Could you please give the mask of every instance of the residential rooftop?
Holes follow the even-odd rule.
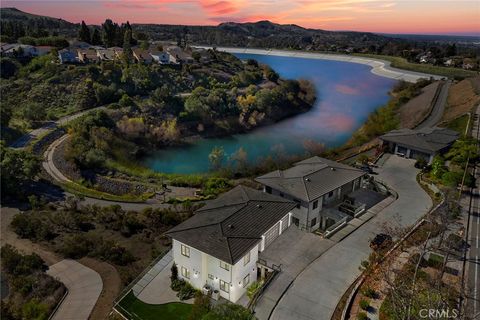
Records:
[[[243,186],[238,186],[228,192],[221,195],[216,199],[208,202],[205,206],[195,212],[194,216],[168,231],[167,235],[178,241],[233,265],[238,261],[262,239],[262,235],[272,227],[294,208],[296,204],[292,201]]]
[[[428,127],[420,129],[400,129],[391,131],[380,137],[382,140],[413,147],[424,151],[435,152],[439,151],[447,147],[452,143],[459,138],[459,133],[453,130],[447,128],[433,127]]]
[[[316,156],[311,158],[295,163],[293,167],[285,170],[277,170],[256,178],[256,181],[281,192],[307,202],[314,200],[364,175],[364,171],[337,162]]]

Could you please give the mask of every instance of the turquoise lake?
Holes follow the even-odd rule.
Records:
[[[309,140],[324,144],[328,147],[334,147],[342,145],[350,138],[353,132],[363,124],[371,112],[387,102],[389,98],[388,92],[395,84],[396,80],[378,76],[371,73],[369,66],[353,63],[314,59],[248,54],[235,54],[242,59],[254,59],[262,63],[269,65],[280,74],[282,78],[291,79],[309,79],[315,84],[317,92],[317,100],[313,108],[308,112],[285,120],[272,125],[256,129],[248,133],[234,135],[230,137],[220,138],[201,139],[187,146],[168,148],[157,151],[143,160],[144,165],[158,172],[175,173],[203,173],[209,171],[210,167],[208,156],[214,147],[220,146],[224,148],[227,158],[241,147],[247,152],[248,160],[253,161],[279,151],[288,154],[305,154],[304,141]]]

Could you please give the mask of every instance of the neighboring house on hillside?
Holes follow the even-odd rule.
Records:
[[[97,52],[97,56],[98,56],[100,60],[107,61],[112,61],[116,59],[116,54],[114,50],[110,49],[99,49],[95,52]]]
[[[10,45],[6,45],[2,46],[2,55],[10,57],[32,57],[37,55],[37,51],[35,47],[30,45],[20,44],[12,44]]]
[[[154,50],[150,51],[150,53],[151,56],[154,61],[161,64],[168,64],[170,61],[170,57],[168,53],[164,51]]]
[[[317,229],[325,230],[344,219],[350,219],[351,215],[335,209],[334,207],[340,203],[351,193],[361,187],[363,177],[367,175],[364,171],[330,160],[322,158],[316,156],[296,163],[293,167],[285,170],[277,170],[254,179],[264,185],[264,192],[280,196],[294,201],[297,205],[293,212],[292,223],[296,225],[303,230],[313,231]]]
[[[152,63],[153,58],[152,57],[147,50],[144,50],[139,48],[135,48],[134,50],[133,48],[133,56],[136,61],[136,62],[141,63],[149,64]]]
[[[382,143],[386,147],[389,152],[413,159],[423,158],[429,163],[431,163],[435,155],[444,151],[449,148],[452,143],[459,138],[459,133],[453,130],[447,128],[433,127],[428,127],[421,129],[403,129],[391,131],[384,135],[380,136]]]
[[[78,49],[77,52],[78,60],[83,63],[95,63],[99,61],[101,59],[97,56],[97,52],[95,49],[91,48],[92,49]]]
[[[112,47],[108,48],[108,50],[112,50],[114,52],[115,58],[116,59],[121,59],[122,57],[123,52],[123,48],[119,47]]]
[[[77,52],[66,49],[65,49],[58,51],[58,56],[60,63],[64,64],[69,63],[77,63],[78,61],[78,57]]]
[[[170,63],[178,64],[185,63],[193,63],[194,59],[188,54],[178,46],[170,46],[166,48],[166,50],[170,57]]]
[[[246,292],[247,286],[257,280],[258,267],[262,276],[267,268],[257,263],[258,253],[262,251],[290,226],[291,210],[297,205],[292,201],[243,186],[238,186],[228,192],[209,202],[196,212],[194,216],[167,232],[168,236],[172,238],[173,255],[174,261],[178,268],[179,277],[187,281],[197,289],[204,289],[219,290],[220,296],[235,303]]]
[[[51,46],[37,46],[35,47],[36,51],[36,56],[43,56],[48,54],[55,48]]]

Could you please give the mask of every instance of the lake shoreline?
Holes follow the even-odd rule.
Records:
[[[267,55],[285,57],[292,57],[312,59],[328,60],[353,63],[367,65],[371,67],[371,72],[376,75],[396,80],[402,80],[413,83],[420,79],[427,79],[432,78],[436,80],[442,79],[443,77],[437,75],[399,69],[391,66],[391,62],[382,59],[362,57],[358,56],[329,53],[322,53],[294,50],[281,50],[273,49],[269,50],[265,49],[246,48],[224,47],[216,47],[216,50],[236,54],[244,54]],[[207,49],[211,49],[214,47],[204,46],[195,46],[194,47]]]

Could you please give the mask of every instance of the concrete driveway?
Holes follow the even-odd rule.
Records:
[[[65,259],[55,264],[50,266],[47,272],[49,275],[64,283],[68,290],[67,295],[51,319],[54,320],[84,320],[88,319],[102,291],[103,285],[102,279],[98,273],[92,269],[88,268],[76,261],[68,259]]]
[[[280,300],[270,316],[258,315],[259,319],[270,319],[281,320],[286,319],[313,320],[330,319],[342,295],[360,274],[359,266],[362,260],[366,260],[370,253],[369,242],[377,233],[381,232],[383,223],[396,224],[403,226],[411,225],[429,211],[432,204],[431,199],[416,182],[416,177],[418,170],[414,168],[414,160],[405,159],[395,156],[391,156],[385,162],[382,167],[378,169],[378,178],[386,183],[396,191],[399,196],[397,200],[380,212],[368,222],[364,224],[344,239],[330,248],[301,272]]]

